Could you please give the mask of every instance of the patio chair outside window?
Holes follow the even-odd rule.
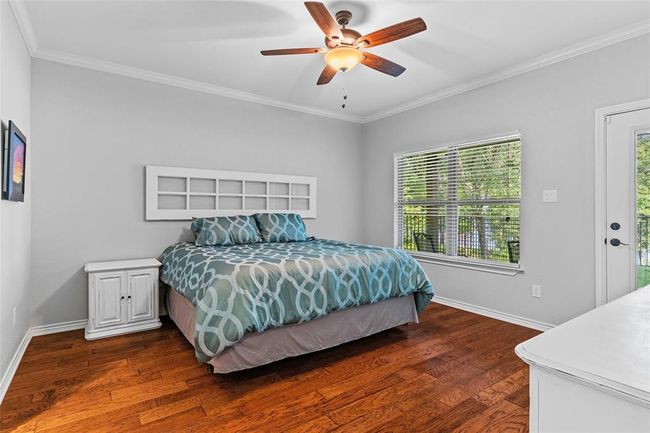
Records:
[[[510,263],[519,263],[520,253],[520,241],[518,240],[511,240],[507,242],[509,259]]]
[[[417,251],[422,251],[435,253],[439,252],[434,243],[432,236],[426,233],[421,232],[413,233],[413,237],[416,244]]]

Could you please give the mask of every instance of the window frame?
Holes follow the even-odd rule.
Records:
[[[427,152],[444,152],[453,149],[460,149],[478,146],[511,139],[517,139],[520,143],[520,184],[519,211],[519,239],[523,232],[524,222],[522,216],[524,197],[524,182],[523,169],[524,139],[521,130],[516,130],[505,133],[491,135],[484,138],[469,140],[463,140],[438,146],[431,146],[393,153],[393,181],[394,186],[393,199],[393,240],[394,248],[403,250],[419,261],[429,263],[512,276],[525,272],[521,262],[523,256],[520,251],[519,263],[511,263],[456,256],[451,256],[440,253],[407,250],[403,249],[400,243],[401,237],[399,219],[400,208],[398,204],[399,189],[398,184],[398,166],[400,157]]]

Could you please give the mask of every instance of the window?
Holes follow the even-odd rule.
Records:
[[[395,208],[396,228],[395,239],[396,247],[415,252],[421,256],[465,258],[475,261],[517,264],[519,260],[521,173],[521,144],[519,134],[496,139],[410,153],[395,155]]]

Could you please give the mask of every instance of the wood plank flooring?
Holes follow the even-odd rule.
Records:
[[[400,327],[339,347],[230,375],[213,375],[196,361],[192,347],[169,320],[158,330],[88,342],[84,340],[82,330],[33,338],[0,408],[0,432],[247,432],[528,432],[528,368],[513,352],[515,344],[537,335],[536,331],[432,303],[422,315],[420,324]]]

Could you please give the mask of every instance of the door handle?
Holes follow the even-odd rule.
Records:
[[[610,241],[610,243],[611,245],[616,247],[621,245],[628,246],[629,246],[629,244],[621,242],[618,238],[612,238]]]

